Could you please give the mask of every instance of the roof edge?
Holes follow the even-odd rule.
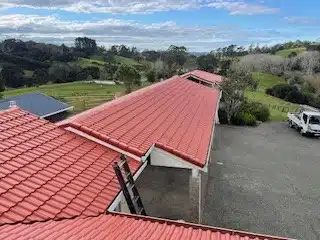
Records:
[[[9,109],[0,110],[0,115],[13,111],[20,109],[18,106],[13,106],[15,107],[7,108]]]
[[[199,159],[195,158],[190,155],[177,150],[170,147],[166,145],[159,143],[155,143],[155,146],[174,155],[181,158],[186,161],[196,166],[203,168],[205,165],[206,161],[203,163],[201,163]]]
[[[226,228],[214,227],[212,226],[193,223],[182,221],[177,220],[173,220],[162,218],[148,216],[136,215],[128,213],[116,212],[108,212],[106,213],[115,216],[122,216],[132,218],[139,220],[144,220],[154,222],[166,223],[172,225],[178,226],[191,227],[195,229],[210,230],[215,232],[228,233],[231,235],[238,235],[244,237],[250,237],[255,238],[259,237],[268,239],[269,240],[293,240],[295,239],[275,236],[256,233],[252,233],[244,231],[228,229]]]
[[[82,118],[87,116],[88,115],[93,114],[110,105],[116,104],[126,100],[130,98],[141,94],[145,92],[145,91],[149,91],[151,89],[155,88],[164,84],[168,81],[170,81],[181,77],[177,75],[163,81],[158,82],[149,86],[139,89],[133,92],[128,94],[104,103],[93,108],[87,110],[63,121],[60,123],[59,124],[59,125],[63,125],[69,122],[79,120]]]

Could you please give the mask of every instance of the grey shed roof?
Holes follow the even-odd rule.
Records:
[[[26,94],[17,96],[9,97],[2,100],[0,100],[0,110],[4,110],[9,108],[10,104],[10,101],[15,101],[17,106],[29,112],[39,116],[43,118],[51,116],[64,111],[71,110],[73,107],[54,98],[49,96],[47,96],[41,93],[29,93],[31,94]]]

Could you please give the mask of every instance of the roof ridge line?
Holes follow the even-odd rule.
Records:
[[[18,106],[15,106],[4,110],[0,110],[0,115],[13,111],[20,109]],[[29,113],[28,111],[27,113]]]
[[[90,114],[92,114],[104,108],[109,105],[117,104],[118,103],[126,100],[130,98],[141,94],[142,93],[151,89],[153,89],[164,84],[168,81],[171,81],[177,78],[181,78],[180,76],[176,75],[170,78],[156,83],[146,87],[142,88],[130,93],[113,100],[109,101],[106,102],[100,105],[93,108],[89,109],[70,118],[65,120],[58,123],[59,126],[64,125],[72,121],[77,120],[81,120],[81,118]]]

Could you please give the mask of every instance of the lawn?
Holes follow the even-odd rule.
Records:
[[[299,105],[287,102],[281,99],[265,94],[265,90],[273,86],[282,83],[286,81],[279,77],[270,74],[254,72],[253,74],[253,78],[259,80],[259,86],[256,92],[251,91],[247,91],[246,94],[249,100],[258,101],[265,104],[269,106],[270,111],[271,115],[271,120],[280,121],[287,119],[287,112],[291,112],[298,111]]]
[[[114,58],[115,62],[119,63],[120,64],[125,64],[135,66],[140,66],[141,64],[133,59],[120,56],[115,55],[113,58]]]
[[[287,57],[291,54],[290,53],[294,52],[298,54],[303,52],[306,51],[306,48],[302,48],[304,47],[300,48],[296,48],[281,50],[277,52],[276,51],[276,55],[278,55],[286,58]]]
[[[70,104],[70,105],[74,106],[74,113],[78,113],[96,106],[113,99],[115,93],[124,92],[125,88],[121,85],[108,85],[92,83],[76,82],[71,83],[55,84],[42,85],[38,87],[22,88],[13,90],[9,90],[4,92],[4,97],[19,95],[34,92],[40,92],[50,96],[52,96]],[[144,87],[148,85],[148,83],[144,83],[141,87]]]
[[[75,62],[78,64],[83,68],[90,67],[97,67],[101,69],[105,64],[105,62],[103,61],[98,60],[94,59],[84,58],[77,58],[79,59]]]
[[[28,77],[32,77],[33,75],[33,71],[29,70],[24,70],[23,73],[24,71],[24,76]]]

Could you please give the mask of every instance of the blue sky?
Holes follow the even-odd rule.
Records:
[[[75,37],[86,36],[96,39],[99,45],[109,46],[115,44],[124,44],[136,46],[140,49],[161,49],[166,48],[172,44],[179,45],[184,45],[191,51],[208,51],[231,44],[235,44],[247,46],[252,43],[262,45],[268,45],[285,41],[298,39],[305,40],[318,40],[320,31],[320,19],[317,13],[320,8],[320,1],[315,0],[183,0],[68,0],[0,0],[0,38],[17,38],[52,43],[72,45]]]

